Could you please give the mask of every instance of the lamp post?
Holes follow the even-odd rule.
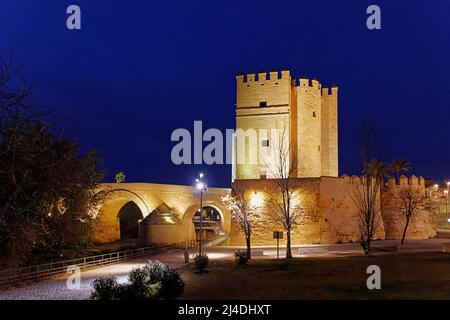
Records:
[[[448,205],[448,201],[450,190],[450,181],[449,181],[446,183],[447,187],[447,193],[446,191],[447,197],[447,207]],[[447,208],[447,212],[448,214],[448,210]]]
[[[448,209],[449,191],[448,189],[444,191],[444,194],[446,198],[446,214],[448,220]]]
[[[434,184],[432,188],[433,193],[434,191],[434,195],[436,198],[436,194],[439,190],[439,184]],[[430,192],[430,199],[431,197],[431,190]]]
[[[203,173],[199,173],[199,178],[196,179],[196,188],[200,193],[200,206],[199,210],[200,222],[200,229],[199,248],[199,255],[203,254],[202,253],[202,217],[203,199],[203,195],[207,190],[207,186],[203,181]]]

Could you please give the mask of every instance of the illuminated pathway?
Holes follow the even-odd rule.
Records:
[[[146,263],[147,259],[136,259],[136,260],[125,262],[88,271],[82,273],[81,285],[80,289],[71,290],[66,287],[66,278],[55,279],[37,283],[27,286],[6,291],[0,291],[0,300],[9,299],[55,299],[59,300],[74,299],[87,299],[91,291],[91,283],[98,277],[105,277],[112,276],[116,277],[119,282],[125,282],[129,271]],[[298,252],[298,247],[308,247],[308,249],[314,248],[311,252],[306,254],[306,256],[324,255],[332,256],[350,254],[361,254],[361,250],[358,244],[339,244],[335,245],[299,246],[293,246],[292,251],[295,257],[299,257]],[[432,239],[430,240],[407,240],[404,247],[401,252],[432,252],[441,251],[442,243],[450,241],[449,239]],[[183,252],[173,252],[153,256],[149,259],[157,259],[172,267],[178,267],[184,263],[184,259]],[[233,253],[238,247],[207,247],[204,251],[208,253],[210,259],[233,259]],[[254,251],[264,251],[264,256],[253,256],[254,259],[271,259],[276,258],[276,250],[275,246],[266,246],[264,247],[254,247]],[[375,246],[387,246],[398,243],[398,241],[382,240],[384,241],[375,241]],[[284,257],[284,248],[280,248],[280,257]],[[193,248],[189,253],[196,254]],[[314,253],[314,249],[319,249],[318,253]]]
[[[125,282],[130,271],[145,264],[148,259],[143,258],[90,270],[82,272],[81,285],[80,289],[68,289],[66,285],[66,278],[61,278],[45,281],[14,289],[7,291],[0,291],[0,299],[49,299],[61,300],[74,299],[87,299],[92,289],[90,284],[98,277],[106,277],[113,276],[117,278],[118,282]],[[152,256],[151,259],[155,259],[163,261],[164,263],[173,267],[176,267],[184,263],[182,253],[178,252],[171,253],[163,254]]]

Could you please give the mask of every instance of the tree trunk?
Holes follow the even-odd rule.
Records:
[[[365,255],[368,255],[370,252],[371,242],[370,235],[367,240],[367,244],[366,247],[364,251]]]
[[[246,239],[247,253],[247,257],[250,261],[251,257],[251,240],[250,235],[246,235]]]
[[[407,219],[403,232],[403,233],[401,241],[401,246],[403,246],[406,235],[407,229],[409,225],[410,219]]]
[[[292,258],[291,243],[291,237],[290,230],[291,229],[287,230],[287,236],[286,253],[286,259],[288,259]]]

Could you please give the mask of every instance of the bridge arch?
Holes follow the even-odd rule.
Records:
[[[99,229],[96,237],[98,242],[110,242],[130,237],[136,233],[136,231],[131,230],[134,229],[138,230],[138,223],[150,214],[150,211],[147,204],[139,194],[130,190],[120,188],[106,191],[104,200],[98,211],[98,221]],[[127,216],[134,215],[139,216],[137,211],[139,211],[142,216],[139,220],[135,222],[135,226],[131,225],[129,221],[127,223]],[[127,231],[123,230],[125,229],[130,229]]]
[[[128,206],[138,207],[143,219],[139,222],[139,236],[140,244],[145,245],[156,243],[179,243],[196,239],[195,228],[193,221],[194,215],[199,206],[199,198],[192,186],[171,185],[144,183],[124,183],[120,184],[110,183],[100,185],[100,190],[107,193],[103,203],[98,210],[99,229],[97,233],[97,241],[102,243],[120,240],[120,211],[125,205],[131,202]],[[204,197],[203,205],[212,207],[219,213],[220,217],[221,228],[225,233],[230,234],[231,228],[231,217],[229,212],[222,204],[222,197],[229,194],[230,190],[225,188],[210,188]]]
[[[219,213],[220,217],[221,230],[226,234],[230,234],[231,230],[231,215],[229,211],[220,203],[216,201],[207,200],[203,202],[203,207],[211,207],[215,209]],[[196,240],[196,235],[195,226],[193,222],[194,217],[197,212],[199,208],[199,202],[189,207],[184,214],[182,223],[184,227],[183,229],[186,231],[186,235],[189,240]]]

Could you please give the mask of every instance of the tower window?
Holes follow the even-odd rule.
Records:
[[[260,101],[259,106],[262,107],[267,107],[267,101]]]
[[[266,170],[262,169],[261,171],[260,169],[260,179],[266,179]]]
[[[262,142],[262,147],[269,147],[269,139],[263,139]]]
[[[313,117],[316,118],[316,111],[313,111]]]
[[[320,145],[318,145],[318,151],[320,151]]]

